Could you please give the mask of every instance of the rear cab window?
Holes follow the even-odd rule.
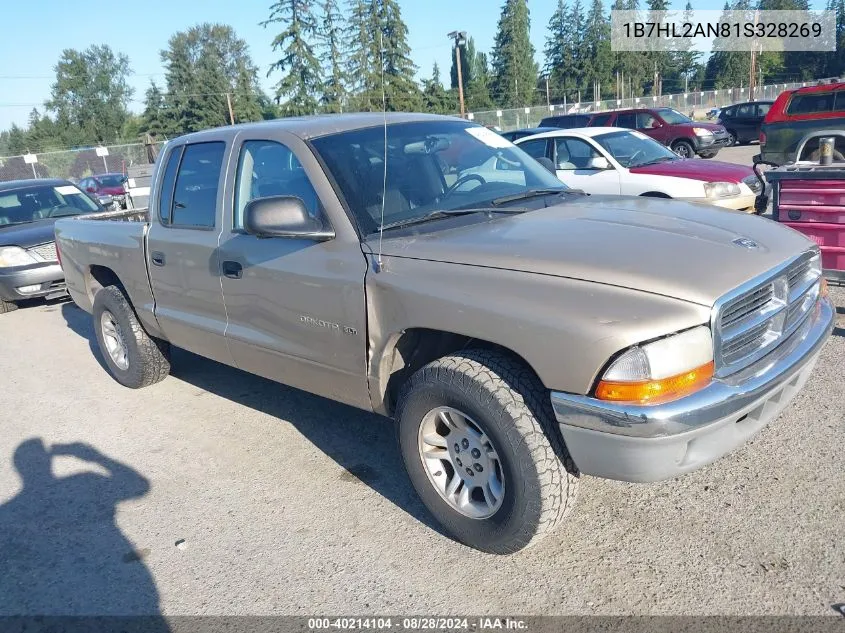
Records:
[[[222,141],[189,144],[174,149],[168,158],[163,177],[159,205],[159,215],[163,225],[177,228],[214,229],[217,210],[217,199],[221,173],[226,146]]]
[[[834,92],[826,92],[824,93],[817,93],[797,94],[793,95],[788,104],[786,110],[786,115],[803,115],[829,113],[834,110]]]

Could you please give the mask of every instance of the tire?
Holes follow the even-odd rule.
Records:
[[[495,351],[472,349],[431,362],[417,371],[402,388],[397,407],[397,430],[401,453],[409,476],[422,501],[446,531],[458,541],[482,551],[498,554],[509,554],[535,544],[561,521],[575,503],[579,482],[577,470],[564,445],[555,421],[548,392],[531,369],[515,358]],[[425,465],[421,447],[430,435],[421,432],[430,422],[433,412],[445,410],[453,420],[459,411],[489,440],[489,444],[480,441],[484,451],[472,466],[476,468],[493,452],[498,458],[497,466],[478,476],[483,479],[496,472],[502,483],[498,505],[488,516],[471,517],[456,508],[437,487],[435,480],[456,475],[458,466],[452,461],[433,461],[428,463],[440,464],[442,472]],[[467,495],[487,499],[486,491],[479,486]],[[443,440],[446,448],[434,450],[451,451],[451,429]],[[464,454],[473,460],[479,456],[471,443]],[[465,483],[455,490],[469,489]],[[452,453],[449,460],[460,458]]]
[[[107,286],[98,292],[95,298],[92,311],[96,338],[104,361],[111,375],[121,384],[127,387],[137,389],[162,381],[170,373],[170,348],[167,342],[150,336],[142,327],[131,305],[117,286]],[[104,314],[123,346],[125,367],[118,364],[110,351],[106,339],[108,335],[104,331]]]
[[[7,313],[12,312],[18,309],[18,304],[0,299],[0,314],[4,314]]]
[[[729,141],[726,147],[731,147],[737,144],[738,140],[738,138],[736,134],[733,130],[727,130],[729,137]]]
[[[672,144],[671,148],[675,153],[684,158],[695,158],[695,151],[691,143],[687,141],[683,140],[679,140]]]

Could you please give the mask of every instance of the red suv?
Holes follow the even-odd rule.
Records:
[[[637,130],[664,144],[684,158],[691,158],[697,155],[703,158],[713,158],[722,147],[728,146],[732,139],[723,125],[695,121],[671,108],[655,108],[653,109],[635,109],[598,113],[593,116],[589,123],[589,127],[617,127]]]

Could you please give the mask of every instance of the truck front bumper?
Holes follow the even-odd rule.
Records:
[[[757,363],[723,379],[716,379],[701,391],[671,402],[652,405],[615,404],[584,396],[552,391],[552,403],[563,438],[574,461],[582,473],[612,479],[634,482],[648,482],[668,479],[698,469],[739,447],[779,415],[789,402],[802,388],[813,370],[822,346],[833,328],[835,310],[828,298],[819,301],[813,314],[790,337]]]
[[[0,269],[0,299],[8,301],[17,301],[30,298],[50,296],[58,296],[66,293],[63,270],[58,263],[46,263],[35,265]]]

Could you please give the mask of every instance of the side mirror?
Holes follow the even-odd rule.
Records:
[[[247,204],[244,213],[244,228],[248,233],[262,238],[277,237],[307,239],[318,241],[325,241],[335,238],[334,230],[325,227],[321,220],[312,216],[308,212],[302,199],[290,196],[273,196],[254,199]]]
[[[540,157],[535,159],[536,161],[544,167],[551,173],[554,175],[557,175],[556,169],[551,159],[544,157]]]
[[[588,169],[601,170],[606,170],[612,168],[607,158],[600,156],[595,157],[591,158],[588,164]]]

